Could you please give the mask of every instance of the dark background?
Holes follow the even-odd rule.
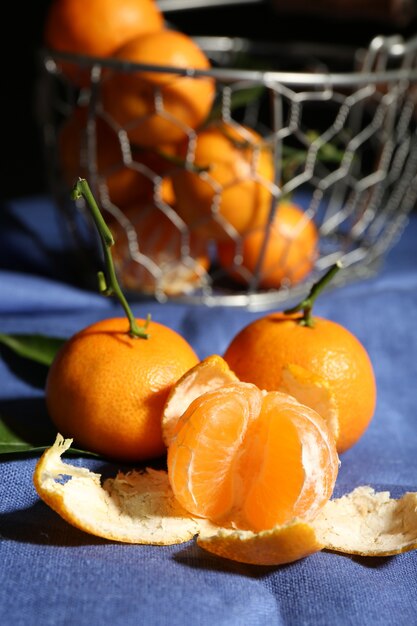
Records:
[[[398,19],[389,14],[388,5],[399,0],[380,0],[378,7],[373,13],[366,10],[375,6],[374,0],[362,0],[358,10],[350,11],[347,0],[332,1],[312,0],[305,2],[294,0],[230,5],[225,1],[222,5],[210,7],[208,2],[205,8],[165,12],[166,20],[189,35],[218,35],[248,37],[255,40],[270,41],[296,46],[305,43],[320,44],[325,43],[357,47],[366,45],[376,35],[402,34],[406,39],[417,33],[417,20],[404,12]],[[7,18],[3,23],[3,36],[8,31],[11,35],[12,44],[3,51],[4,74],[1,93],[3,128],[3,163],[0,180],[3,199],[47,192],[45,169],[42,157],[42,149],[35,108],[35,89],[37,73],[38,54],[41,47],[44,20],[51,0],[36,0],[35,2],[11,3],[7,10]],[[404,2],[414,14],[416,3],[410,0],[400,0]],[[359,4],[352,1],[352,6]]]

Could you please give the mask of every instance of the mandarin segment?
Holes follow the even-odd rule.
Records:
[[[234,383],[204,394],[194,400],[178,421],[168,451],[168,472],[174,493],[183,506],[193,514],[208,518],[215,523],[256,531],[264,530],[287,522],[298,515],[314,517],[331,495],[338,471],[338,459],[333,439],[321,417],[286,394],[261,392],[254,384]]]
[[[246,393],[237,394],[234,386],[225,386],[213,392],[208,392],[194,400],[186,411],[177,422],[172,441],[168,449],[168,469],[171,485],[177,498],[190,513],[215,521],[225,519],[234,506],[236,485],[240,481],[236,477],[235,466],[236,458],[239,454],[250,422],[260,411],[261,393],[253,385],[244,385]]]
[[[248,488],[243,506],[243,518],[247,520],[251,529],[260,530],[282,524],[295,517],[306,519],[313,519],[331,496],[338,472],[338,459],[333,442],[323,421],[317,413],[284,394],[277,392],[271,392],[264,395],[258,430],[255,437],[250,433],[248,453],[242,464],[245,471]]]

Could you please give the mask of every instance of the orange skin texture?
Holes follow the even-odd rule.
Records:
[[[163,15],[153,0],[55,0],[51,5],[47,14],[44,29],[44,39],[45,45],[55,51],[101,58],[113,57],[116,50],[134,37],[156,32],[164,28],[164,22]],[[90,79],[90,67],[85,68],[71,62],[61,61],[60,67],[64,75],[75,85],[82,87],[89,85]]]
[[[67,341],[58,353],[49,371],[46,386],[46,401],[49,414],[58,431],[66,436],[73,438],[79,446],[107,457],[127,461],[137,461],[158,457],[167,452],[162,438],[161,419],[163,406],[173,385],[187,370],[198,362],[198,358],[190,345],[179,334],[165,326],[152,321],[148,325],[149,339],[133,338],[128,334],[129,326],[127,318],[112,318],[95,323],[77,333]],[[139,325],[143,324],[143,320],[138,320]]]
[[[373,368],[368,354],[364,347],[352,333],[342,326],[332,321],[317,317],[313,328],[303,326],[298,323],[300,315],[286,315],[282,313],[273,313],[255,320],[237,334],[226,350],[224,358],[240,380],[251,382],[263,389],[270,390],[279,389],[282,381],[282,370],[288,364],[296,364],[327,380],[336,399],[339,413],[339,435],[337,441],[337,449],[340,454],[352,447],[360,438],[367,428],[374,414],[376,403],[376,383]]]
[[[45,43],[54,50],[100,57],[107,57],[113,55],[118,48],[134,37],[161,30],[164,26],[162,14],[153,0],[55,0],[51,5],[46,18],[44,37]]]
[[[260,270],[259,288],[277,288],[287,279],[293,284],[297,284],[305,278],[313,268],[316,257],[319,238],[317,228],[311,220],[305,219],[303,210],[295,204],[287,202],[281,202],[277,208],[277,212],[271,227],[263,260]],[[236,243],[230,241],[220,242],[218,246],[219,262],[237,282],[246,284],[255,273],[265,236],[265,228],[257,228],[244,236],[241,248],[239,247],[242,257],[242,263],[239,268],[243,268],[249,272],[244,274],[232,267],[237,249]]]
[[[213,219],[213,202],[219,200],[219,215],[230,224],[235,232],[242,234],[254,228],[265,225],[271,205],[271,194],[267,186],[274,178],[274,167],[272,153],[267,147],[262,146],[262,137],[251,129],[242,126],[239,131],[229,124],[214,124],[198,133],[196,145],[192,160],[195,166],[207,169],[207,175],[183,169],[178,171],[172,178],[177,201],[177,211],[190,228],[203,236],[221,240],[229,237],[222,226]],[[185,158],[187,146],[181,146],[180,153]],[[221,186],[221,191],[217,193],[216,186]],[[263,178],[267,185],[259,181]]]
[[[141,71],[135,72],[110,74],[103,83],[103,104],[106,111],[120,126],[125,127],[132,142],[144,147],[153,147],[163,144],[181,142],[186,136],[183,125],[195,130],[204,121],[210,111],[215,94],[215,85],[213,79],[208,77],[187,77],[172,73]],[[157,65],[176,68],[188,68],[204,70],[210,69],[210,62],[202,50],[184,33],[168,30],[161,31],[133,39],[119,49],[115,55],[115,59],[142,64]],[[155,97],[158,91],[162,99],[163,112],[156,111]]]

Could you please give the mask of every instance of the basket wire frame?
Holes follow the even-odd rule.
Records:
[[[41,53],[39,84],[38,113],[43,134],[50,189],[77,244],[94,237],[82,200],[78,202],[79,216],[75,216],[69,198],[69,188],[59,161],[58,131],[77,107],[83,106],[88,113],[86,118],[83,168],[100,205],[125,233],[130,259],[154,278],[152,296],[161,301],[169,299],[207,305],[244,306],[253,309],[263,309],[277,306],[304,295],[315,281],[336,261],[341,261],[344,268],[334,279],[334,286],[371,276],[378,270],[387,252],[400,237],[417,197],[417,141],[416,128],[417,38],[408,41],[395,37],[375,37],[366,50],[355,50],[350,71],[332,72],[321,60],[307,71],[275,71],[233,67],[241,57],[252,60],[257,53],[256,43],[241,39],[203,37],[194,39],[213,61],[213,69],[205,70],[152,66],[45,51]],[[171,73],[173,82],[177,77],[212,77],[216,85],[216,101],[219,119],[237,129],[243,136],[246,126],[255,129],[274,152],[274,180],[258,181],[267,187],[271,197],[271,206],[255,271],[251,275],[241,264],[241,236],[226,224],[219,212],[222,190],[214,185],[212,216],[224,229],[230,240],[235,242],[234,269],[247,279],[244,287],[231,280],[224,268],[219,268],[215,258],[209,270],[193,257],[190,229],[162,195],[162,177],[150,167],[134,160],[128,127],[121,127],[102,106],[101,87],[108,73],[149,71]],[[153,184],[153,203],[165,218],[176,226],[179,240],[178,254],[183,268],[188,268],[196,280],[180,293],[171,293],[167,286],[171,281],[170,268],[157,263],[143,252],[137,228],[110,196],[106,180],[111,171],[99,172],[97,153],[97,120],[102,120],[117,134],[120,145],[120,166],[138,171]],[[303,206],[306,218],[315,222],[320,238],[319,251],[312,270],[301,282],[292,284],[290,275],[275,288],[259,288],[263,259],[279,201],[289,196]],[[62,62],[89,70],[90,83],[81,89],[74,88],[61,69]],[[284,155],[293,149],[303,157],[289,177],[283,175]],[[191,162],[197,130],[173,119],[187,136]],[[155,90],[155,110],[169,120],[162,93]],[[331,146],[337,150],[338,159],[329,163],[320,156]],[[150,296],[138,285],[127,294],[131,297]],[[243,104],[234,108],[234,103],[252,91],[259,91],[258,97],[243,98]],[[274,48],[264,43],[257,46],[269,55]]]

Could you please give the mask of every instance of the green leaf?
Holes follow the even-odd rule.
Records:
[[[39,335],[10,334],[10,335],[0,333],[0,342],[20,356],[37,362],[46,366],[50,366],[59,348],[65,343],[66,339],[54,337],[50,337],[38,334]]]
[[[36,399],[32,399],[29,404],[23,400],[18,410],[14,407],[10,409],[11,414],[0,414],[0,455],[19,455],[34,452],[41,452],[52,445],[56,436],[56,430],[49,418],[43,401],[39,404]],[[66,341],[66,339],[41,335],[8,334],[0,334],[0,342],[18,355],[46,366],[50,366],[57,352]],[[89,451],[71,447],[69,453],[87,456],[99,457],[100,456]]]
[[[232,92],[231,99],[230,110],[233,111],[239,108],[244,107],[256,101],[260,100],[265,90],[264,86],[261,85],[252,87],[244,88]],[[220,119],[222,114],[222,103],[220,102],[214,106],[207,121],[209,122],[215,120]]]
[[[36,445],[25,440],[14,432],[12,430],[6,423],[2,416],[0,416],[0,454],[15,453],[23,453],[23,452],[43,450],[46,446]]]
[[[17,423],[21,420],[15,420],[0,414],[0,455],[19,455],[29,453],[41,452],[50,447],[54,442],[56,435],[56,431],[50,423],[48,419],[44,419],[37,417],[33,420],[37,423],[33,424],[23,429],[20,423],[20,434],[18,428],[14,428],[13,423]],[[88,451],[72,447],[67,452],[71,454],[95,457],[101,456],[89,451]]]

